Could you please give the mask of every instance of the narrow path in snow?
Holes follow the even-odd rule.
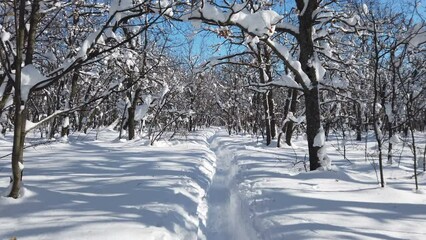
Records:
[[[234,161],[235,155],[239,148],[244,148],[243,143],[229,137],[225,131],[219,131],[210,139],[210,148],[216,155],[216,172],[213,178],[212,184],[207,195],[208,211],[206,228],[205,232],[207,240],[248,240],[253,239],[253,235],[248,233],[243,215],[246,215],[241,212],[241,205],[235,184],[233,180],[238,171],[238,167]]]

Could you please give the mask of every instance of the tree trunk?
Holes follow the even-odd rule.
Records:
[[[271,138],[274,139],[275,139],[276,135],[276,125],[275,112],[275,108],[273,98],[273,94],[272,90],[269,90],[267,96],[267,98],[269,110],[268,109],[270,120],[270,124]]]
[[[11,191],[8,196],[17,199],[19,195],[22,183],[23,169],[21,169],[21,164],[23,167],[23,155],[25,135],[26,116],[25,103],[22,99],[21,92],[21,82],[22,64],[23,60],[22,58],[24,45],[25,23],[25,0],[21,0],[19,3],[19,25],[18,29],[16,42],[17,50],[16,61],[15,70],[16,70],[14,87],[15,89],[14,100],[15,110],[14,129],[14,133],[12,155],[11,163],[12,167],[12,186]]]
[[[320,167],[321,167],[318,155],[318,151],[321,147],[314,146],[314,139],[318,132],[321,126],[320,115],[320,108],[318,95],[319,93],[318,86],[313,86],[312,89],[304,91],[306,112],[306,123],[307,127],[306,131],[308,143],[309,153],[310,171],[315,170]]]
[[[127,122],[126,119],[126,115],[127,103],[124,107],[122,116],[121,117],[121,121],[119,131],[119,135],[118,139],[122,139],[122,135],[124,127],[125,128],[124,124],[125,126],[125,122]]]
[[[136,107],[132,106],[128,108],[128,122],[127,126],[128,134],[128,139],[130,140],[134,139],[135,135],[135,108]]]
[[[361,107],[359,103],[357,103],[355,104],[356,118],[356,139],[357,141],[361,141],[362,139],[362,114]]]
[[[396,65],[392,63],[392,78],[391,85],[392,83],[391,90],[392,88],[390,99],[391,97],[391,102],[390,106],[391,110],[391,114],[387,116],[388,124],[388,135],[389,139],[388,152],[388,164],[392,164],[393,162],[393,154],[392,156],[393,145],[391,140],[394,134],[395,116],[394,117],[395,109],[395,102],[397,93],[396,92],[396,87],[397,89],[396,82],[397,77],[396,70]],[[394,63],[395,61],[395,53],[393,50],[391,53],[391,62]]]
[[[77,128],[79,132],[82,130],[83,130],[85,134],[87,131],[87,124],[88,120],[87,118],[89,117],[87,113],[88,109],[87,106],[83,106],[79,112],[80,113],[79,115],[78,128]],[[92,85],[90,82],[89,85],[85,93],[84,99],[85,103],[90,97],[90,93],[92,90]]]
[[[315,56],[314,45],[312,36],[312,32],[314,21],[312,17],[319,4],[317,0],[311,0],[307,1],[303,0],[296,0],[297,7],[300,11],[304,10],[304,14],[299,16],[299,35],[300,53],[299,60],[302,70],[306,73],[309,78],[311,86],[305,86],[304,91],[306,114],[306,123],[307,127],[306,132],[308,140],[310,171],[315,170],[321,166],[318,155],[318,151],[321,147],[313,147],[314,139],[321,127],[321,119],[319,101],[319,96],[318,81],[321,80],[316,78],[316,70],[311,63]],[[304,82],[300,78],[298,82]],[[308,7],[304,5],[308,3]]]
[[[289,111],[290,107],[291,99],[290,101],[291,97],[292,89],[288,89],[287,92],[287,97],[285,101],[283,113],[283,117],[284,121],[282,126],[281,127],[281,131],[278,136],[277,142],[277,146],[278,148],[281,147],[281,139],[282,137],[286,132],[288,121],[286,121]]]
[[[192,116],[189,116],[188,128],[187,128],[189,132],[191,132],[193,128],[193,120]]]
[[[264,116],[265,120],[264,119],[265,125],[266,143],[266,145],[270,145],[271,141],[271,124],[269,110],[269,106],[267,97],[269,90],[267,93],[263,93],[262,95],[263,99],[264,112]]]
[[[409,121],[409,122],[411,137],[412,150],[413,156],[414,166],[413,164],[414,173],[415,187],[417,191],[419,190],[418,185],[417,167],[417,159],[416,144],[414,134],[414,129],[412,121],[412,117],[411,119],[409,115],[410,120]]]
[[[267,115],[269,123],[270,136],[273,140],[276,136],[276,126],[275,113],[272,88],[266,92],[266,98],[268,110]],[[271,58],[271,53],[268,49],[268,45],[263,45],[264,53],[264,57],[260,56],[260,62],[262,62],[265,64],[265,68],[263,69],[261,79],[264,83],[273,81],[272,80]],[[264,58],[264,62],[263,60],[262,58]]]
[[[374,18],[373,15],[373,29],[374,53],[373,57],[374,65],[374,74],[373,78],[374,96],[372,114],[374,127],[374,131],[378,149],[378,157],[379,165],[380,181],[381,187],[385,187],[383,168],[382,139],[382,135],[380,127],[379,120],[377,105],[379,96],[379,94],[382,94],[381,87],[379,80],[379,63],[380,59],[379,42],[377,35],[378,35]]]
[[[287,145],[291,146],[291,139],[292,137],[294,124],[293,121],[289,121],[286,127],[286,131],[285,129],[286,137],[285,135]],[[295,113],[297,109],[297,100],[298,90],[294,89],[292,90],[291,91],[291,99],[290,108],[290,112]]]
[[[73,73],[71,80],[71,90],[68,99],[66,100],[66,104],[65,108],[70,109],[74,107],[74,99],[77,92],[77,83],[79,76],[79,72],[80,68],[76,68]],[[70,131],[71,118],[74,116],[75,116],[76,113],[71,113],[69,116],[68,121],[68,125],[62,126],[61,137],[68,136]]]

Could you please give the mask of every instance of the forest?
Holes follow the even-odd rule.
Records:
[[[205,0],[198,1],[164,0],[2,0],[0,7],[0,239],[223,239],[421,239],[426,233],[420,226],[426,222],[426,160],[426,2],[422,0]]]

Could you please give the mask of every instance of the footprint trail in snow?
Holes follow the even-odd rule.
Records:
[[[208,206],[208,211],[207,224],[205,232],[207,240],[251,240],[254,236],[248,233],[245,222],[246,222],[240,211],[240,202],[234,180],[238,167],[234,161],[235,154],[239,148],[243,148],[243,144],[236,142],[232,142],[236,139],[230,139],[226,132],[220,130],[210,141],[210,149],[216,154],[217,162],[216,160],[217,169],[207,196]]]

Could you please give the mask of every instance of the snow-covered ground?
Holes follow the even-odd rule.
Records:
[[[385,178],[388,185],[383,189],[379,187],[371,157],[364,154],[365,142],[347,141],[347,161],[342,156],[343,149],[335,138],[326,144],[334,166],[331,171],[305,172],[303,163],[306,159],[306,142],[301,138],[295,139],[293,147],[276,148],[264,146],[261,140],[251,136],[228,136],[224,130],[210,129],[194,133],[180,139],[149,146],[142,140],[124,142],[116,141],[117,133],[103,130],[95,141],[93,134],[71,136],[68,143],[54,143],[27,148],[25,155],[25,196],[17,200],[0,197],[0,239],[8,239],[15,236],[19,239],[203,239],[211,240],[302,239],[423,239],[426,234],[426,229],[420,226],[426,225],[426,195],[423,191],[413,192],[414,183],[410,148],[401,144],[396,147],[394,165],[385,165]],[[5,191],[9,181],[10,170],[8,157],[0,160],[0,192]],[[10,137],[0,140],[0,155],[4,155],[10,152]],[[426,179],[425,174],[419,174],[420,190],[425,189]],[[421,147],[425,144],[426,134],[418,133],[418,141]],[[367,146],[368,155],[374,154],[374,145],[371,141]]]
[[[323,171],[305,172],[303,164],[307,147],[304,139],[295,140],[293,148],[287,146],[283,149],[269,148],[249,137],[240,137],[240,143],[235,142],[236,137],[228,137],[228,144],[243,145],[237,152],[235,159],[240,169],[236,179],[243,201],[249,210],[252,223],[258,234],[258,239],[423,239],[426,235],[426,229],[418,226],[426,225],[426,194],[422,191],[414,192],[413,165],[409,148],[405,146],[400,163],[396,162],[393,166],[385,165],[385,180],[388,184],[384,189],[379,187],[375,171],[370,158],[365,161],[364,142],[347,141],[347,157],[350,161],[344,160],[341,154],[344,149],[338,148],[336,139],[327,143],[329,155],[333,161],[333,171]],[[426,179],[422,173],[419,177],[421,189],[425,189]],[[426,139],[424,134],[419,134],[419,141],[423,149]],[[374,143],[370,142],[367,147],[370,154],[374,154]],[[397,156],[394,160],[398,162],[402,143],[396,147]]]
[[[201,132],[188,137],[188,141],[178,141],[149,146],[142,140],[123,142],[114,141],[118,134],[114,132],[102,132],[97,141],[93,141],[93,136],[81,134],[70,138],[70,143],[57,143],[28,148],[25,154],[25,173],[24,180],[26,191],[23,198],[16,200],[0,197],[0,239],[8,239],[15,236],[19,239],[97,239],[101,240],[110,239],[197,239],[199,226],[206,219],[205,194],[214,173],[214,155],[208,147],[207,139],[213,135],[214,130]],[[9,159],[1,159],[0,172],[0,192],[8,186],[10,172]],[[1,155],[8,153],[9,141],[1,140]]]

